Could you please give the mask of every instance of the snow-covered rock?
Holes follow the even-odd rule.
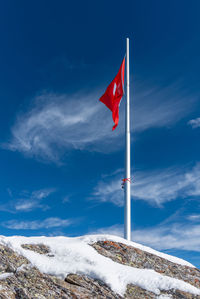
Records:
[[[189,263],[181,259],[161,253],[152,249],[133,242],[130,242],[118,237],[107,235],[85,235],[87,236],[73,238],[61,237],[24,237],[18,236],[8,237],[0,236],[0,298],[118,298],[158,298],[162,299],[167,298],[200,298],[200,271]]]

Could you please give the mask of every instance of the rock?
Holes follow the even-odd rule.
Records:
[[[90,278],[85,275],[83,275],[69,274],[65,279],[65,281],[72,285],[74,285],[73,291],[75,291],[77,293],[78,290],[81,291],[84,289],[89,291],[88,294],[89,297],[87,298],[103,298],[118,299],[122,298],[122,297],[116,294],[105,284],[99,280]],[[81,297],[84,298],[86,297]]]
[[[67,276],[65,280],[60,279],[54,276],[44,274],[34,267],[31,267],[29,261],[23,257],[19,255],[9,248],[5,246],[0,246],[0,261],[2,261],[0,274],[7,273],[11,271],[12,275],[0,281],[0,299],[13,299],[11,298],[20,299],[37,299],[80,298],[122,298],[116,294],[107,286],[100,281],[88,277],[83,275],[77,275],[71,274]],[[36,246],[32,244],[27,244],[22,246],[24,248],[35,251],[41,254],[46,254],[47,250],[40,244]]]
[[[181,266],[183,265],[173,263],[168,260],[152,254],[130,246],[121,243],[117,243],[110,241],[99,241],[92,245],[98,252],[103,255],[110,258],[114,261],[122,264],[137,268],[146,269],[150,269],[154,270],[159,273],[165,275],[182,280],[191,284],[196,287],[200,288],[200,270],[196,268],[192,268],[187,266]]]
[[[49,254],[50,252],[50,248],[47,246],[43,244],[22,244],[21,246],[22,248],[30,250],[36,252],[40,254]]]
[[[111,290],[110,287],[101,281],[85,275],[81,275],[70,273],[65,279],[61,279],[52,275],[48,275],[40,272],[37,268],[33,267],[27,259],[6,246],[0,245],[0,275],[4,274],[0,280],[0,299],[66,299],[70,298],[77,299],[93,298],[102,299],[122,299],[122,297]],[[100,241],[90,245],[101,254],[111,259],[116,262],[133,267],[153,269],[161,274],[176,278],[181,279],[199,288],[200,286],[200,271],[197,269],[176,264],[152,254],[124,244],[108,241]],[[150,299],[156,299],[161,297],[139,287],[131,284],[129,284],[123,298]],[[183,299],[195,299],[200,298],[200,296],[195,296],[191,294],[177,290],[171,290],[167,291],[162,291],[160,295],[167,296],[166,298]],[[27,250],[31,250],[40,254],[44,254],[48,256],[52,255],[49,247],[43,244],[23,244],[22,247]]]

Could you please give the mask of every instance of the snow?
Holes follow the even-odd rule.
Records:
[[[21,266],[16,269],[16,273],[17,272],[23,271],[29,268],[32,268],[32,265],[30,264],[22,264]]]
[[[158,299],[172,299],[172,296],[170,295],[161,295],[156,298]]]
[[[54,275],[63,279],[70,273],[79,274],[84,274],[94,278],[99,279],[106,283],[115,292],[123,296],[126,290],[127,284],[131,283],[161,296],[157,298],[165,299],[160,294],[160,290],[178,289],[182,291],[188,292],[196,295],[200,295],[200,290],[189,284],[183,281],[159,274],[153,270],[145,269],[140,269],[131,267],[117,263],[108,258],[101,255],[92,247],[89,244],[93,243],[99,240],[110,240],[123,243],[160,256],[172,261],[183,265],[192,266],[191,264],[177,258],[157,252],[152,249],[133,242],[127,241],[118,237],[107,235],[85,235],[87,236],[73,238],[63,237],[24,237],[18,236],[8,237],[0,236],[0,243],[9,247],[25,257],[30,261],[31,265],[36,267],[43,273]],[[22,244],[43,244],[49,247],[54,256],[42,255],[27,249],[21,247]]]
[[[0,280],[3,280],[13,275],[13,273],[4,273],[0,274]]]

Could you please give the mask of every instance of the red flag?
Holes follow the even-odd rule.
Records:
[[[119,105],[122,97],[124,93],[124,74],[125,62],[125,58],[124,58],[121,65],[117,75],[109,85],[106,90],[102,97],[99,100],[105,104],[112,112],[112,117],[115,124],[112,129],[113,130],[117,127],[119,120]]]

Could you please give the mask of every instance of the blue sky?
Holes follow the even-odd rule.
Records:
[[[0,119],[0,161],[1,165],[0,178],[0,230],[2,235],[59,235],[76,236],[89,233],[100,233],[123,234],[123,193],[120,182],[123,177],[124,157],[124,98],[121,103],[119,126],[113,133],[111,112],[98,100],[117,72],[125,53],[125,38],[130,37],[131,107],[132,127],[132,174],[133,178],[132,191],[132,238],[136,241],[162,251],[185,258],[200,268],[200,111],[199,96],[200,42],[199,1],[146,1],[58,1],[22,1],[5,1],[0,4],[0,34],[1,38],[0,57],[0,96],[1,100]]]

